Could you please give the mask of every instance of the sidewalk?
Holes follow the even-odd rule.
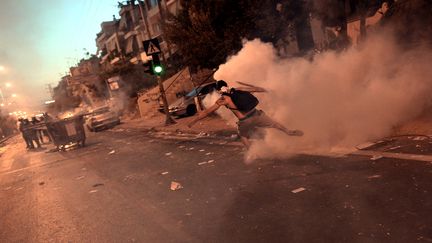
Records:
[[[136,128],[146,130],[150,130],[167,132],[174,133],[181,133],[194,135],[203,134],[211,136],[224,137],[232,137],[236,136],[237,132],[237,128],[233,125],[228,123],[224,120],[217,116],[212,116],[205,118],[197,123],[191,128],[186,125],[195,117],[186,117],[178,119],[174,119],[177,124],[165,125],[165,115],[160,113],[157,116],[136,119],[132,120],[124,120],[120,127],[125,128]]]
[[[400,129],[395,132],[395,136],[375,142],[367,143],[368,145],[362,148],[358,146],[357,150],[348,154],[371,157],[371,160],[377,160],[383,158],[389,158],[432,162],[432,136],[422,135],[403,135],[411,132],[410,129]],[[132,128],[152,131],[156,131],[180,134],[184,134],[208,136],[223,138],[233,138],[237,136],[237,130],[234,124],[227,124],[227,122],[218,116],[207,117],[196,124],[191,128],[186,126],[194,117],[187,117],[174,120],[178,123],[166,126],[165,123],[165,116],[161,113],[152,117],[142,118],[131,120],[124,120],[120,128]],[[430,127],[428,124],[423,127]],[[425,132],[424,129],[420,132]]]

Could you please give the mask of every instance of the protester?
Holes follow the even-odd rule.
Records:
[[[26,144],[26,148],[29,149],[34,149],[34,146],[31,138],[31,134],[29,129],[28,128],[28,127],[30,124],[28,120],[28,119],[19,118],[18,121],[18,129],[22,134],[22,136]]]
[[[40,126],[34,128],[37,140],[42,144],[44,143],[43,138],[43,132]],[[31,120],[31,124],[33,125],[37,125],[41,123],[41,121],[35,117],[32,117]]]
[[[266,92],[265,89],[243,83],[239,83],[247,86],[234,89],[235,88],[229,88],[226,82],[220,79],[216,84],[216,88],[221,95],[214,105],[203,111],[187,125],[191,128],[195,123],[211,114],[223,106],[231,110],[238,119],[238,132],[242,142],[248,148],[250,147],[250,143],[249,139],[261,128],[275,128],[291,136],[302,136],[303,132],[299,130],[289,130],[279,123],[270,118],[261,110],[255,109],[259,102],[259,101],[255,96],[250,93],[255,92]]]

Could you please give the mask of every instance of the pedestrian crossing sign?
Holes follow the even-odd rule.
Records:
[[[152,54],[157,54],[161,53],[161,50],[158,39],[156,38],[152,38],[154,39],[147,40],[143,42],[143,45],[147,56],[154,55]]]

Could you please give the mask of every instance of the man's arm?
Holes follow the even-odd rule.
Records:
[[[191,122],[190,121],[188,125],[189,129],[191,127],[197,122],[202,119],[206,117],[218,109],[222,105],[218,102],[217,101],[214,105],[203,111],[196,116]]]

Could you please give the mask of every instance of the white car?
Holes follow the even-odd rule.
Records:
[[[190,116],[194,115],[197,111],[194,98],[197,97],[200,103],[203,100],[205,96],[212,92],[216,89],[216,85],[213,81],[213,83],[204,84],[204,85],[197,87],[193,88],[189,93],[175,101],[168,107],[170,115],[181,117],[179,116]]]
[[[93,132],[95,132],[104,129],[110,128],[120,124],[120,118],[117,112],[111,110],[108,106],[103,106],[105,107],[100,107],[93,110],[89,112],[86,116],[86,125],[89,130]]]

